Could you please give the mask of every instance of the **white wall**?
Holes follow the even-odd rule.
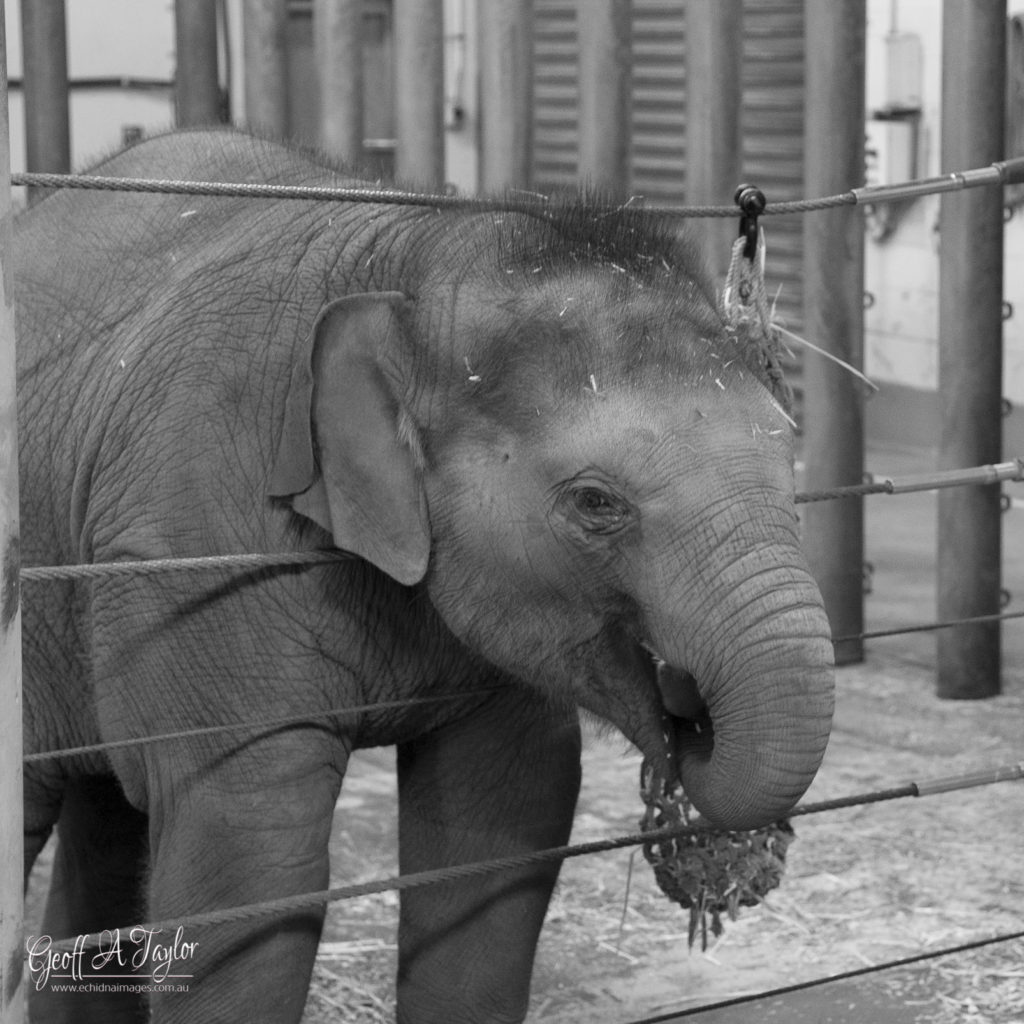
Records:
[[[866,258],[866,288],[875,302],[866,312],[866,370],[875,381],[933,391],[937,386],[938,342],[938,236],[939,196],[929,196],[904,205],[896,227],[884,240],[868,240]],[[896,29],[919,36],[921,44],[921,101],[923,112],[915,172],[918,178],[943,173],[940,166],[941,78],[941,5],[935,0],[868,0],[868,73],[867,102],[869,111],[885,105],[887,76],[885,62],[886,39],[896,17]],[[1006,226],[1005,296],[1017,313],[1005,323],[1004,394],[1017,405],[1024,404],[1024,211],[1019,210]],[[1010,0],[1010,15],[1024,13],[1024,0]],[[879,233],[883,225],[869,221],[869,228]]]
[[[128,77],[170,81],[174,71],[173,3],[169,0],[66,0],[69,74],[70,79]],[[120,89],[72,89],[70,104],[72,163],[76,170],[120,147],[124,128],[137,126],[151,132],[168,128],[173,120],[173,100],[170,90],[138,90]],[[5,0],[8,75],[20,79],[22,70],[20,1]],[[13,171],[25,171],[24,115],[22,90],[10,91],[11,155]]]

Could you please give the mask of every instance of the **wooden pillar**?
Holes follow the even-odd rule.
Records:
[[[0,1020],[5,1024],[21,1024],[24,1019],[23,903],[22,880],[23,850],[23,794],[21,664],[21,621],[19,599],[19,511],[17,417],[15,386],[15,340],[13,296],[6,291],[13,274],[11,245],[12,233],[5,17],[0,6]]]
[[[26,137],[26,167],[28,171],[67,173],[71,166],[65,2],[61,0],[21,0],[23,67]],[[28,200],[30,204],[43,197],[45,190],[28,189]]]
[[[577,22],[579,39],[579,159],[578,176],[615,200],[622,201],[628,197],[630,178],[631,101],[632,81],[632,0],[590,0]]]
[[[177,127],[184,127],[219,123],[222,119],[218,64],[217,8],[210,0],[175,0],[176,69],[175,74],[175,105]]]
[[[942,198],[940,220],[939,322],[940,469],[1000,462],[1002,453],[1001,393],[1002,375],[1003,190],[980,188]],[[1005,110],[1006,0],[944,0],[943,17],[941,161],[944,173],[986,166],[1003,157]],[[1002,526],[999,487],[961,487],[940,492],[938,503],[938,616],[947,620],[998,613],[1000,607]],[[998,694],[1001,684],[1000,623],[990,622],[941,631],[937,634],[938,696],[948,698],[978,698]]]
[[[686,86],[686,170],[685,195],[688,205],[730,204],[741,180],[742,168],[741,106],[742,92],[743,0],[687,0],[685,8]],[[736,220],[704,219],[694,223],[694,233],[699,236],[704,256],[719,285],[724,282],[733,242],[737,233]]]
[[[364,136],[362,27],[363,23],[363,0],[314,0],[313,15],[314,48],[319,88],[319,127],[320,143],[325,149],[356,167],[362,161]]]
[[[245,0],[243,11],[243,37],[246,122],[253,128],[283,137],[287,132],[288,125],[286,37],[287,27],[287,0]]]
[[[832,195],[864,184],[865,63],[865,0],[831,0],[805,4],[806,72],[805,155],[805,191],[808,196]],[[858,369],[863,366],[864,216],[859,208],[843,207],[804,215],[805,332],[809,340]],[[864,460],[863,392],[860,383],[845,369],[808,350],[804,365],[804,452],[808,488],[816,490],[862,483]],[[863,632],[864,521],[862,499],[844,499],[805,506],[802,512],[804,547],[824,598],[834,635],[854,635]],[[863,641],[855,640],[836,646],[838,664],[863,661]]]
[[[480,186],[482,191],[495,191],[508,186],[527,188],[531,185],[533,161],[533,0],[480,0],[478,12],[479,37],[481,144],[480,157]]]
[[[397,177],[435,187],[442,185],[445,176],[444,147],[443,0],[394,0],[396,131],[395,171]]]

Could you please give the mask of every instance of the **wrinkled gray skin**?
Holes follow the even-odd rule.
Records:
[[[558,845],[568,840],[579,777],[578,706],[614,724],[668,775],[679,769],[696,807],[720,826],[755,827],[785,814],[812,780],[827,741],[832,705],[830,628],[798,547],[789,432],[755,345],[726,333],[692,256],[635,213],[439,212],[434,209],[80,193],[52,196],[17,223],[24,558],[27,565],[301,550],[337,545],[362,557],[329,567],[177,574],[25,588],[27,750],[44,750],[308,712],[301,724],[220,733],[27,766],[27,865],[56,824],[61,838],[44,931],[56,938],[144,920],[159,920],[327,887],[329,827],[351,750],[397,743],[403,873]],[[533,951],[557,868],[547,866],[402,894],[398,1017],[403,1022],[520,1021],[525,1011]],[[153,997],[155,1021],[299,1021],[321,925],[319,909],[184,931],[197,945],[188,992]],[[343,177],[304,155],[228,132],[158,137],[105,163],[101,173],[173,178],[340,183]],[[37,1020],[136,1020],[136,998],[43,993],[35,1004]],[[461,699],[322,717],[324,709],[462,693]]]

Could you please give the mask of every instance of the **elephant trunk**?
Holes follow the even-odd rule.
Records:
[[[826,748],[833,710],[833,654],[829,624],[813,581],[804,569],[762,573],[730,593],[726,613],[704,621],[684,645],[670,642],[657,652],[667,663],[658,680],[674,734],[672,744],[683,787],[696,809],[715,826],[731,829],[757,828],[786,815],[813,780]]]

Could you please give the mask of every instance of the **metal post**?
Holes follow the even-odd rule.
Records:
[[[742,161],[741,115],[743,26],[743,0],[687,0],[685,9],[686,85],[686,201],[691,204],[726,204],[730,202],[740,181]],[[706,218],[695,225],[709,269],[720,283],[724,280],[736,231],[736,222]]]
[[[482,190],[498,190],[506,186],[529,187],[533,168],[533,0],[480,0],[478,14],[479,36],[481,144],[480,155],[480,186]]]
[[[15,381],[15,330],[12,297],[6,290],[13,274],[11,245],[12,235],[5,18],[0,6],[0,1023],[19,1024],[24,1020],[22,867],[23,863],[23,803],[21,661],[21,620],[19,602],[19,510],[17,420]]]
[[[939,330],[940,469],[1000,462],[1002,442],[1001,402],[1002,366],[1003,197],[1000,189],[979,188],[942,199],[940,219]],[[943,171],[951,172],[986,165],[1003,157],[1005,106],[1006,0],[945,0],[943,14],[941,159]],[[940,493],[938,505],[938,615],[946,620],[998,613],[1000,605],[1001,537],[1000,489],[995,487],[963,487]],[[998,694],[1001,684],[1001,631],[998,621],[940,631],[937,636],[937,695],[946,698],[979,698]]]
[[[26,137],[26,167],[28,171],[67,173],[71,168],[65,0],[21,0],[23,67]],[[31,205],[47,193],[38,189],[28,189],[28,200]]]
[[[178,127],[214,124],[222,120],[218,64],[217,6],[209,0],[175,0],[175,30],[176,52],[175,91],[176,122]]]
[[[286,36],[287,26],[287,0],[245,0],[243,11],[243,35],[246,120],[252,127],[284,137],[288,127]]]
[[[394,0],[395,79],[396,89],[396,139],[395,168],[397,177],[420,182],[435,187],[444,181],[444,79],[443,56],[443,0]]]
[[[587,4],[585,16],[578,19],[579,53],[579,86],[578,115],[579,137],[579,177],[618,201],[627,198],[630,181],[631,98],[632,84],[632,0],[592,0]]]
[[[864,183],[865,63],[865,0],[831,0],[805,4],[806,72],[805,153],[805,191],[812,196],[835,194]],[[864,227],[860,209],[845,207],[804,216],[805,331],[809,340],[859,369],[863,361]],[[804,454],[809,490],[862,483],[864,459],[863,393],[856,379],[845,369],[808,350],[804,366]],[[809,505],[802,513],[805,551],[820,586],[834,635],[855,635],[863,632],[864,523],[862,498]],[[847,641],[836,647],[837,664],[863,661],[863,641]]]
[[[314,0],[313,14],[314,50],[319,88],[319,133],[321,146],[355,166],[362,162],[364,133],[362,28],[363,22],[363,0]]]

